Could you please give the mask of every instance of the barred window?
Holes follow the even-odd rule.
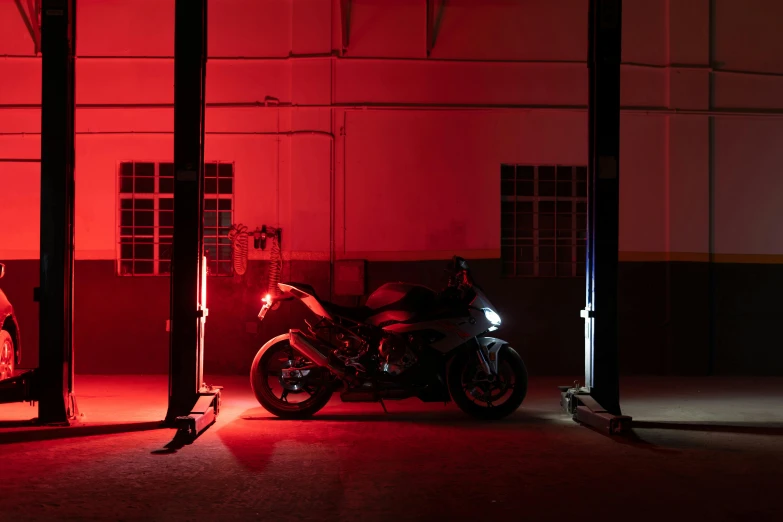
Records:
[[[170,273],[174,218],[173,219],[174,163],[136,162],[119,163],[118,246],[118,275],[165,275]],[[208,259],[208,273],[212,275],[232,275],[231,248],[228,232],[233,221],[233,197],[234,163],[212,162],[205,164],[205,188],[204,233],[205,253]]]
[[[583,166],[536,166],[503,164],[501,168],[501,256],[504,277],[569,277],[584,276],[585,270],[587,222],[587,168]]]

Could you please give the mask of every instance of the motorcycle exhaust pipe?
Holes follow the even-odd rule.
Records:
[[[315,348],[303,334],[299,330],[293,329],[289,331],[289,341],[292,347],[299,352],[316,365],[327,368],[336,375],[343,378],[345,374],[344,370],[329,363],[328,357]]]

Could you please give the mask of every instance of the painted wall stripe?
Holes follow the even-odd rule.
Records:
[[[493,249],[478,250],[428,251],[404,251],[348,252],[335,254],[335,259],[362,259],[376,262],[449,260],[455,254],[467,259],[500,259],[500,251]],[[688,252],[643,252],[621,251],[619,255],[619,262],[684,262],[705,263],[709,261],[708,253]],[[715,254],[715,262],[723,264],[783,264],[783,255],[773,254]],[[289,251],[283,253],[284,260],[311,261],[329,261],[330,257],[327,251]],[[0,253],[0,261],[23,260],[38,260],[38,252],[31,250],[5,250]],[[100,250],[82,251],[76,250],[76,260],[96,260],[115,261],[114,253]],[[270,256],[269,249],[265,251],[251,251],[249,260],[268,260]]]

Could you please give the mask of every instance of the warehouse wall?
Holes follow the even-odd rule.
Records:
[[[307,281],[329,296],[329,257],[369,259],[368,290],[392,278],[439,285],[443,262],[455,252],[473,259],[477,274],[505,319],[502,334],[520,348],[533,373],[582,373],[582,279],[504,279],[500,267],[500,164],[586,164],[587,152],[586,111],[586,0],[448,1],[432,54],[427,58],[425,0],[353,0],[349,49],[341,56],[339,2],[327,0],[210,0],[206,159],[235,162],[235,221],[254,227],[263,223],[284,228],[285,277]],[[625,0],[624,7],[621,167],[621,336],[623,369],[636,373],[706,373],[711,356],[720,373],[782,373],[783,363],[773,331],[781,308],[774,293],[783,253],[778,224],[783,123],[774,113],[781,111],[781,5],[773,0],[716,1],[712,24],[709,0]],[[77,371],[85,373],[167,371],[168,278],[117,276],[117,163],[122,160],[171,161],[173,142],[173,2],[156,0],[79,0],[77,53]],[[37,309],[31,298],[37,282],[39,173],[36,163],[0,161],[0,259],[9,264],[2,287],[16,304],[25,337],[24,365],[37,364]],[[302,315],[296,308],[278,312],[259,327],[253,321],[264,284],[267,252],[251,251],[251,273],[244,278],[210,278],[207,365],[210,371],[246,372],[258,344]],[[40,151],[40,60],[13,1],[3,1],[0,12],[0,159],[36,159]]]

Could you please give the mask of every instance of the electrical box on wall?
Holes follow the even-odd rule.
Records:
[[[337,296],[361,296],[365,294],[366,288],[366,260],[337,260],[334,265],[334,291]]]

